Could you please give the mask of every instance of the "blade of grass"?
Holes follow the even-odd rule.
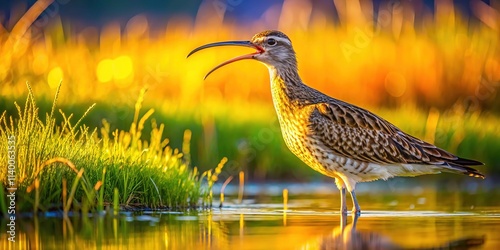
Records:
[[[67,216],[73,200],[74,196],[80,180],[82,177],[84,171],[83,167],[78,173],[72,185],[64,211],[64,216]]]
[[[40,182],[38,178],[36,178],[35,181],[35,200],[34,209],[33,211],[35,216],[37,216],[38,207],[39,207],[40,196],[40,192],[39,188]]]
[[[104,209],[104,195],[106,180],[106,168],[104,168],[102,172],[101,182],[102,184],[99,190],[99,194],[97,210],[99,211],[103,211]]]
[[[160,203],[160,204],[158,205],[163,206],[163,204],[159,190],[156,184],[152,178],[151,177],[149,178],[150,180],[153,184],[157,193]]]
[[[116,188],[114,188],[113,205],[113,211],[114,215],[117,215],[119,210],[119,190]]]

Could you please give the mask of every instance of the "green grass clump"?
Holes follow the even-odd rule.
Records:
[[[144,141],[142,133],[146,123],[153,113],[153,108],[141,116],[140,112],[145,91],[142,91],[136,104],[134,118],[129,130],[118,130],[110,131],[110,124],[103,119],[101,129],[91,129],[81,122],[93,106],[88,109],[76,123],[72,121],[73,115],[66,116],[60,109],[58,113],[62,116],[62,123],[57,126],[55,109],[59,90],[57,90],[50,113],[46,114],[44,119],[40,118],[31,87],[28,85],[29,92],[24,108],[15,103],[18,117],[9,116],[5,111],[0,118],[0,148],[7,148],[9,137],[15,136],[15,155],[16,165],[15,180],[18,211],[61,209],[66,213],[71,209],[80,209],[84,211],[102,210],[111,203],[115,205],[157,208],[184,208],[211,205],[211,189],[223,165],[218,166],[215,172],[198,173],[198,169],[189,167],[189,145],[190,131],[185,132],[185,138],[182,152],[168,146],[168,140],[163,138],[164,126],[152,120],[149,138]],[[7,167],[2,167],[0,171],[0,178],[3,188],[9,187]],[[0,162],[8,162],[7,150],[0,150]]]

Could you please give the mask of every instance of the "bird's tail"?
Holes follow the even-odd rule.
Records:
[[[478,161],[462,158],[457,158],[456,160],[452,160],[444,162],[441,166],[445,168],[444,171],[455,173],[457,173],[467,175],[472,177],[476,177],[484,179],[485,177],[484,175],[477,170],[469,166],[485,165],[483,163]]]

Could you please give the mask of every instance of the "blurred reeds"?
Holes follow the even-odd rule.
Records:
[[[85,120],[89,125],[100,126],[100,119],[105,118],[118,127],[131,120],[133,114],[128,111],[140,89],[145,86],[150,88],[144,104],[159,110],[157,118],[167,123],[165,133],[173,141],[178,141],[187,127],[193,131],[193,162],[202,166],[214,166],[223,155],[229,157],[229,174],[233,175],[244,169],[251,173],[251,178],[282,177],[301,179],[309,172],[284,147],[277,128],[270,95],[267,70],[262,65],[249,61],[231,65],[219,70],[204,81],[203,76],[212,67],[226,59],[245,52],[243,48],[224,48],[208,50],[187,60],[186,55],[192,49],[207,42],[249,39],[254,33],[270,28],[282,30],[291,37],[299,60],[299,69],[304,82],[332,96],[372,110],[408,132],[459,154],[486,162],[486,172],[499,171],[498,151],[500,147],[499,111],[500,101],[497,94],[500,88],[500,5],[492,1],[490,5],[478,0],[467,1],[468,15],[463,14],[461,5],[449,0],[436,1],[431,8],[420,1],[381,1],[377,6],[371,1],[333,0],[333,10],[307,1],[285,0],[283,4],[268,8],[257,21],[241,24],[231,17],[230,8],[225,13],[215,8],[211,1],[204,1],[195,19],[185,16],[172,17],[164,24],[164,30],[152,30],[147,16],[137,15],[124,24],[116,22],[104,24],[100,27],[73,28],[71,22],[63,22],[56,14],[46,23],[35,23],[22,35],[12,33],[23,30],[21,25],[9,34],[6,29],[0,29],[0,43],[3,53],[0,67],[1,95],[7,110],[12,111],[11,100],[26,96],[25,81],[32,83],[35,92],[45,96],[51,95],[61,80],[65,82],[60,103],[75,112],[91,102],[97,102],[96,112]],[[19,11],[7,23],[13,24],[23,13]]]

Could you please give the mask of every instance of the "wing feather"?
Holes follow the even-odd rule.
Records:
[[[341,101],[337,100],[313,104],[315,108],[311,114],[309,128],[316,137],[320,141],[336,154],[359,161],[383,164],[393,164],[397,163],[408,164],[427,164],[448,166],[475,165],[482,164],[479,162],[460,158],[448,152],[433,145],[403,132],[387,121],[364,109],[350,105]]]

